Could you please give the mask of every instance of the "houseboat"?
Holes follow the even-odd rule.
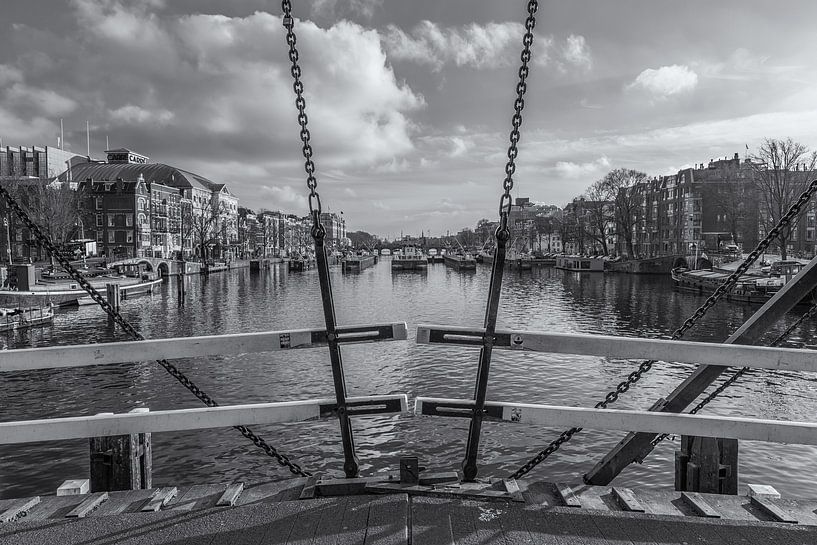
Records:
[[[723,296],[726,300],[743,303],[762,304],[767,301],[794,276],[799,272],[803,265],[797,261],[779,261],[759,272],[747,273],[740,278],[732,289]],[[731,271],[715,270],[691,270],[685,267],[677,267],[671,271],[674,288],[679,291],[689,292],[707,295],[712,293],[731,275]],[[811,302],[810,296],[802,302]]]
[[[465,253],[457,254],[449,253],[444,256],[444,261],[445,265],[459,271],[460,270],[476,270],[476,261],[470,253]]]
[[[394,254],[391,264],[391,271],[414,270],[427,270],[428,264],[428,259],[420,248],[412,246],[406,246]]]
[[[555,268],[574,272],[604,272],[605,262],[603,258],[599,257],[565,256],[557,256],[555,266]]]

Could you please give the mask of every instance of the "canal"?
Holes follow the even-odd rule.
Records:
[[[414,331],[418,323],[481,326],[491,269],[479,265],[476,272],[455,272],[441,264],[429,266],[428,273],[391,272],[387,261],[359,274],[341,276],[339,268],[332,271],[338,319],[344,325],[397,321],[409,323],[409,341],[344,346],[343,353],[349,395],[407,393],[411,404],[417,395],[464,398],[472,396],[478,349],[415,345]],[[505,275],[498,322],[501,328],[665,338],[704,301],[703,297],[672,292],[670,278],[621,275],[582,275],[546,268]],[[244,269],[187,279],[186,305],[178,306],[174,279],[152,295],[123,301],[122,313],[148,338],[217,334],[323,326],[317,272],[288,273],[282,264],[257,274]],[[200,407],[200,403],[153,361],[0,375],[2,421],[127,411],[135,406],[159,409]],[[323,349],[179,360],[175,363],[193,380],[222,405],[333,397],[328,351]],[[488,399],[591,407],[637,366],[635,362],[605,358],[495,351]],[[291,475],[231,428],[153,435],[154,485],[284,479]],[[395,470],[399,455],[416,454],[430,471],[459,469],[467,434],[467,420],[403,416],[355,418],[354,429],[362,475]],[[817,410],[817,384],[813,375],[758,370],[742,379],[708,407],[705,413],[813,421]],[[81,440],[0,447],[0,496],[7,497],[52,493],[63,479],[88,477],[88,442]],[[769,483],[789,497],[814,496],[809,476],[817,470],[817,448],[744,441],[740,453],[741,483]],[[341,477],[343,460],[336,420],[255,427],[273,445],[310,471]],[[96,306],[59,311],[53,326],[0,336],[3,349],[127,340]],[[508,476],[563,430],[532,426],[485,423],[481,449],[480,476]],[[542,480],[580,482],[583,474],[624,435],[619,432],[585,430],[529,475]],[[622,408],[645,408],[669,392],[689,373],[690,366],[659,363],[614,406]],[[680,441],[666,441],[642,465],[632,464],[615,482],[628,487],[673,488],[673,458]],[[754,308],[721,302],[685,337],[691,340],[721,342],[753,313]],[[812,343],[816,324],[810,321],[794,333],[792,340]]]

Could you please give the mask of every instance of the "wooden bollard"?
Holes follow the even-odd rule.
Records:
[[[185,294],[185,275],[179,275],[177,283],[177,298],[178,306],[184,306]]]
[[[681,450],[676,451],[675,462],[675,490],[680,491],[727,494],[736,495],[738,486],[738,441],[733,439],[687,436],[682,436]]]
[[[107,300],[115,312],[119,312],[121,300],[120,289],[119,284],[108,283],[106,284],[107,296]]]
[[[152,487],[152,464],[151,433],[140,433],[127,435],[96,437],[90,439],[90,484],[91,492],[143,489],[148,489]],[[136,408],[129,412],[148,412],[149,408]]]

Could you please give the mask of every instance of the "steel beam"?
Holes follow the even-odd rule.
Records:
[[[776,322],[802,300],[810,295],[817,285],[817,258],[814,258],[790,281],[785,285],[724,342],[724,344],[753,344]],[[591,470],[583,477],[586,483],[594,485],[607,485],[628,465],[634,461],[641,460],[649,454],[653,448],[651,443],[657,434],[649,432],[631,432],[617,445]],[[721,366],[701,365],[667,397],[665,401],[658,402],[649,410],[680,413],[712,384],[726,368]],[[742,362],[735,362],[736,366],[740,366]]]

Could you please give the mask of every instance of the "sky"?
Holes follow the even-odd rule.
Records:
[[[4,0],[0,24],[0,135],[3,145],[55,145],[64,119],[66,149],[86,154],[85,122],[91,126],[91,156],[103,159],[106,141],[227,185],[245,207],[307,214],[306,185],[280,2],[257,0]],[[539,3],[513,196],[562,206],[614,168],[633,168],[657,176],[714,159],[755,151],[764,138],[790,138],[817,150],[817,32],[817,1],[786,0],[779,9],[769,9],[768,1],[570,0]],[[475,225],[480,218],[497,219],[527,6],[522,0],[293,0],[293,8],[318,185],[324,210],[344,213],[348,228],[393,237],[401,232],[437,235]]]

